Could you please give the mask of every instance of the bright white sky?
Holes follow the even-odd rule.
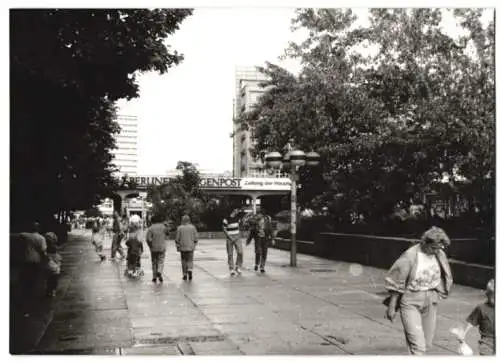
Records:
[[[264,65],[265,60],[276,62],[293,36],[290,27],[294,10],[290,8],[198,8],[181,25],[180,29],[166,42],[186,57],[181,64],[171,69],[168,74],[161,76],[156,73],[149,73],[140,77],[140,98],[127,102],[119,102],[119,113],[139,116],[138,174],[162,174],[168,169],[174,169],[178,160],[197,163],[199,168],[219,172],[232,170],[232,140],[229,136],[232,131],[232,106],[235,84],[235,66]],[[292,70],[299,68],[297,62],[288,61],[281,64]]]

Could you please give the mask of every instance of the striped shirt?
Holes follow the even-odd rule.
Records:
[[[239,227],[239,221],[236,219],[231,219],[230,217],[229,221],[225,219],[224,218],[223,225],[223,230],[230,236],[239,236],[240,232]]]

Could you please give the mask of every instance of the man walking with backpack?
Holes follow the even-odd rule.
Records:
[[[255,263],[254,270],[258,271],[260,266],[260,272],[265,274],[265,266],[267,258],[268,246],[270,242],[274,244],[274,235],[272,225],[271,217],[267,215],[264,210],[260,210],[256,216],[255,222],[247,240],[247,245],[250,243],[252,238],[254,239],[255,243]]]

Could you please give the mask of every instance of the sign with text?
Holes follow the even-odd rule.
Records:
[[[241,189],[241,178],[223,177],[209,177],[207,178],[201,178],[200,185],[201,189],[232,189],[237,190]]]
[[[291,187],[291,181],[287,178],[231,178],[226,177],[222,178],[202,178],[200,187],[203,189],[212,189],[235,190],[273,190],[288,191]]]
[[[289,191],[291,188],[291,180],[288,178],[265,178],[263,177],[237,178],[223,176],[219,177],[216,176],[212,177],[202,177],[200,183],[200,189],[207,189],[232,190],[266,190]],[[129,180],[136,183],[138,187],[158,186],[167,183],[175,178],[170,177],[156,176],[140,176],[136,177],[130,177]]]
[[[160,176],[139,176],[135,177],[128,177],[127,180],[131,182],[136,183],[138,187],[158,186],[169,182],[169,181],[174,179],[175,178]]]
[[[243,178],[241,181],[241,189],[246,190],[280,190],[287,191],[291,190],[291,180],[288,178]]]

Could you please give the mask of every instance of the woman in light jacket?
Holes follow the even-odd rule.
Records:
[[[406,250],[391,267],[385,280],[387,289],[390,293],[386,316],[392,323],[399,308],[409,353],[413,355],[423,355],[431,347],[436,327],[437,315],[437,308],[439,300],[448,296],[452,283],[452,276],[446,253],[442,250],[450,245],[450,240],[444,231],[437,227],[433,227],[422,235],[420,243]]]
[[[177,249],[181,254],[181,264],[182,268],[183,280],[192,280],[193,274],[193,264],[194,250],[198,242],[198,236],[197,231],[195,226],[191,224],[189,216],[185,215],[182,218],[182,224],[178,227],[175,240]]]

